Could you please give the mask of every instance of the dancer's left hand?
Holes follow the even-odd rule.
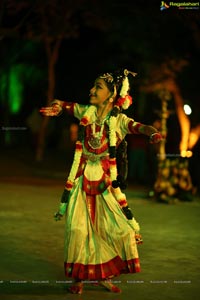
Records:
[[[161,133],[157,132],[152,134],[151,133],[150,139],[150,143],[152,144],[159,143],[162,139],[163,141],[163,135],[162,137]]]
[[[62,219],[63,215],[58,212],[57,211],[54,215],[54,220],[56,221],[60,221]]]

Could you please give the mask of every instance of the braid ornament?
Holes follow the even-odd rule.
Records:
[[[122,177],[117,174],[117,170],[116,151],[116,131],[115,133],[116,123],[117,117],[120,112],[121,108],[125,110],[126,109],[132,104],[132,97],[128,94],[130,85],[129,84],[128,74],[132,74],[134,76],[138,75],[136,74],[138,73],[131,72],[126,69],[123,72],[123,76],[121,75],[117,77],[117,82],[121,78],[123,78],[122,83],[121,89],[119,94],[120,96],[117,100],[111,113],[111,115],[109,125],[109,132],[110,150],[109,148],[110,156],[110,171],[112,183],[113,188],[117,188],[120,187],[124,190],[126,186],[124,181]],[[108,77],[109,73],[106,73],[104,77],[105,77],[108,82]],[[110,76],[109,79],[110,81]],[[116,85],[115,88],[116,90]]]
[[[122,82],[122,86],[119,95],[120,93],[120,97],[117,100],[116,104],[115,105],[120,107],[125,110],[129,108],[129,107],[132,103],[132,97],[128,94],[129,88],[129,84],[128,75],[130,74],[135,77],[137,74],[137,73],[129,71],[126,68],[124,71],[124,78]]]

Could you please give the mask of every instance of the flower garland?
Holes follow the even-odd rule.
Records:
[[[77,141],[75,147],[75,151],[73,163],[66,183],[65,187],[69,192],[72,189],[75,178],[79,167],[82,154],[83,146],[82,148],[82,143],[81,141]]]
[[[130,219],[132,220],[128,220],[129,225],[137,232],[141,231],[140,230],[140,226],[139,224],[135,219],[135,218]]]
[[[90,123],[91,119],[91,117],[95,114],[97,109],[96,106],[92,105],[91,104],[84,114],[80,121],[80,125],[86,126]]]
[[[128,96],[129,85],[129,81],[127,76],[126,76],[123,81],[122,86],[120,93],[120,99],[119,97],[116,103],[116,105],[123,108],[124,110],[128,109],[128,108],[132,103],[132,98],[129,94]]]
[[[119,188],[117,188],[113,190],[114,195],[116,199],[120,206],[120,207],[124,208],[122,207],[127,207],[128,203],[127,205],[126,195],[124,193],[123,194]],[[140,229],[140,225],[139,224],[134,217],[133,218],[128,220],[129,225],[133,228],[136,233],[139,233]]]
[[[134,76],[137,74],[124,69],[124,77],[122,82],[122,86],[120,92],[120,98],[118,98],[115,104],[109,119],[109,141],[110,145],[109,149],[110,159],[109,157],[110,169],[110,175],[112,183],[112,187],[117,189],[120,185],[117,179],[117,173],[116,150],[116,141],[117,143],[116,134],[116,129],[117,117],[120,111],[120,107],[127,109],[132,103],[132,97],[128,94],[129,86],[128,74],[130,73]],[[75,150],[73,163],[68,177],[65,186],[65,190],[68,194],[72,190],[73,186],[80,164],[82,154],[83,150],[83,139],[82,130],[81,135],[79,131],[79,136],[75,146]],[[82,129],[92,122],[90,121],[95,113],[96,113],[97,107],[93,105],[90,105],[84,114],[80,121],[80,128]],[[107,73],[100,77],[108,82],[112,82],[113,78],[111,74]],[[67,205],[66,201],[62,201],[59,212],[63,215],[66,209]],[[118,201],[122,201],[124,205],[126,201],[125,197],[120,197],[124,194],[120,194]],[[116,95],[116,85],[114,85],[114,90]]]
[[[129,89],[129,85],[128,74],[130,73],[134,76],[137,74],[128,71],[125,68],[124,73],[125,76],[122,82],[122,86],[120,92],[120,96],[117,100],[115,104],[114,109],[117,108],[116,112],[112,114],[109,120],[109,131],[110,151],[110,170],[112,185],[115,189],[116,188],[120,186],[118,179],[117,181],[117,173],[116,152],[116,133],[115,131],[117,119],[116,118],[118,114],[120,111],[120,106],[124,109],[128,109],[128,108],[132,103],[132,98],[128,93]]]
[[[120,95],[121,97],[125,97],[127,95],[129,88],[129,81],[127,76],[126,76],[123,81],[121,90],[120,91]]]
[[[74,181],[76,177],[80,163],[81,158],[83,150],[82,139],[83,138],[79,136],[79,138],[77,142],[76,141],[75,149],[74,158],[72,166],[67,180],[65,185],[65,189],[68,191],[71,191],[72,187],[73,187]],[[80,125],[84,126],[84,127],[88,125],[90,121],[92,116],[96,111],[96,107],[93,105],[91,105],[86,111],[80,121]]]

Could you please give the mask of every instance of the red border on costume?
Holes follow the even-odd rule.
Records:
[[[98,280],[105,279],[111,276],[119,276],[120,274],[135,273],[140,272],[140,265],[139,258],[132,259],[130,260],[124,261],[118,256],[116,256],[116,257],[109,261],[105,263],[93,265],[91,264],[86,265],[78,263],[64,263],[64,268],[66,277],[78,279],[83,280],[89,279],[90,280]]]

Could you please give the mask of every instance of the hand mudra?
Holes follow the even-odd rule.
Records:
[[[61,110],[59,105],[52,105],[54,106],[46,107],[42,107],[39,111],[45,116],[57,116],[60,112]]]

